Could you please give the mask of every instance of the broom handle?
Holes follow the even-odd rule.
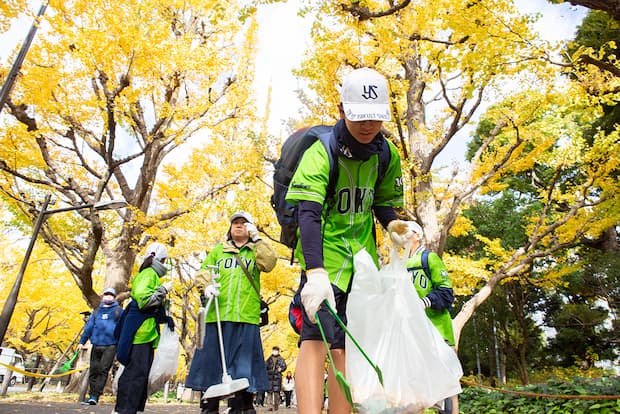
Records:
[[[206,305],[204,310],[204,314],[205,318],[213,301],[213,295],[208,301]],[[201,336],[202,337],[198,338],[198,343],[203,344],[202,346],[204,345],[204,341],[205,329],[203,329],[199,332],[201,332]],[[205,324],[206,322],[204,318],[202,321],[198,321],[198,323],[200,323]]]
[[[205,316],[207,312],[208,313],[210,306],[213,301],[214,296],[210,298],[207,303],[205,307]]]
[[[224,350],[221,326],[219,307],[218,299],[217,296],[214,296],[215,300],[216,322],[217,326],[218,336],[220,351],[222,365],[223,375],[223,383],[229,376],[227,370],[225,357]]]

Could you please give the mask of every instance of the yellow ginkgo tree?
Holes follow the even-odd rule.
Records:
[[[8,29],[15,18],[25,9],[27,4],[25,0],[7,0],[0,3],[0,33],[4,32]]]
[[[21,354],[27,356],[36,356],[37,361],[49,361],[48,369],[64,354],[71,356],[84,324],[79,312],[87,311],[89,307],[82,301],[72,301],[66,299],[80,294],[69,273],[55,254],[42,243],[35,248],[21,290],[21,299],[17,302],[11,324],[5,336],[6,346],[14,348]],[[16,272],[20,262],[21,249],[7,244],[0,253],[0,267],[4,274],[11,274]],[[0,294],[3,298],[7,296],[12,284],[11,278],[4,277],[0,283]],[[35,367],[46,373],[45,367]]]
[[[78,206],[113,199],[127,201],[126,209],[98,213],[90,208],[49,216],[40,234],[68,268],[86,300],[92,307],[98,303],[100,286],[94,286],[91,275],[94,268],[105,264],[105,285],[125,291],[138,254],[148,240],[157,238],[172,245],[165,230],[177,219],[199,205],[227,195],[224,190],[239,184],[245,172],[247,129],[253,122],[252,76],[255,32],[254,10],[240,1],[223,3],[209,0],[185,0],[93,1],[50,1],[45,17],[0,119],[0,194],[20,223],[31,223],[45,194],[51,193],[55,202],[50,207]],[[157,185],[165,163],[175,164],[184,180],[161,187]],[[191,152],[205,152],[203,163],[182,168]],[[225,149],[233,148],[224,165],[214,161]],[[211,177],[207,181],[197,178],[200,174]],[[97,251],[103,251],[103,259],[97,260]]]
[[[448,257],[446,262],[478,270],[472,273],[453,266],[451,270],[458,292],[477,290],[453,321],[457,337],[477,306],[485,300],[501,280],[527,271],[536,260],[572,245],[585,235],[593,237],[618,219],[616,182],[618,143],[617,132],[597,135],[592,143],[583,146],[581,132],[601,111],[600,102],[587,96],[583,84],[570,84],[559,76],[565,67],[555,59],[561,46],[541,40],[531,28],[533,17],[520,15],[510,0],[467,2],[444,0],[429,2],[367,0],[358,2],[306,1],[305,12],[321,15],[312,28],[313,44],[297,73],[319,98],[304,93],[309,122],[333,122],[337,116],[338,88],[342,75],[352,68],[370,66],[387,76],[390,85],[393,123],[385,123],[387,133],[401,151],[406,188],[407,216],[423,224],[428,248],[442,254],[451,231],[467,231],[455,225],[463,208],[480,194],[501,189],[508,175],[526,173],[540,162],[556,173],[538,191],[544,214],[532,218],[526,244],[511,251],[499,251],[497,241],[488,240],[488,247],[500,260],[481,266],[471,263],[465,251],[462,258]],[[467,163],[440,174],[433,170],[439,155],[447,151],[450,143],[468,139],[468,129],[486,108],[485,119],[489,127],[480,144]],[[563,180],[572,171],[580,171],[585,179]]]

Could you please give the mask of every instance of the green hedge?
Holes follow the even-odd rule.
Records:
[[[614,400],[557,399],[544,397],[532,397],[510,394],[478,387],[465,387],[459,397],[459,408],[462,413],[513,413],[544,414],[565,413],[577,414],[584,413],[593,414],[598,413],[603,414],[620,413],[620,399]],[[531,385],[523,387],[505,388],[508,390],[538,394],[559,395],[620,395],[620,377],[587,378],[575,377],[570,382],[552,381],[543,384]]]

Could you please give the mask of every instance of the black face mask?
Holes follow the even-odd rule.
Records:
[[[341,118],[336,124],[334,128],[335,135],[338,143],[338,149],[341,156],[351,159],[366,161],[374,154],[378,154],[381,150],[383,145],[385,145],[382,133],[378,133],[373,140],[367,144],[363,144],[357,141],[350,133],[346,127],[345,121]]]

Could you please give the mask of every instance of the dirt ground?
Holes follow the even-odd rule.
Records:
[[[34,393],[28,394],[24,393],[18,396],[4,398],[0,396],[0,414],[70,414],[74,413],[85,414],[111,414],[114,407],[114,396],[103,396],[100,404],[93,406],[80,404],[75,397],[59,394]],[[198,402],[178,402],[148,401],[144,414],[200,414]],[[296,409],[282,407],[276,412],[269,411],[267,407],[257,407],[257,413],[270,413],[291,414],[296,413]],[[220,413],[225,413],[226,407],[222,403]]]

